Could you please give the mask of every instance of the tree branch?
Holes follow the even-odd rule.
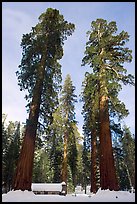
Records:
[[[112,71],[116,73],[117,77],[121,79],[121,77],[118,73],[114,68],[114,67],[109,66],[111,65],[106,65],[106,69],[112,70]]]

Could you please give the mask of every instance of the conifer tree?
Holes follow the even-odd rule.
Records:
[[[78,156],[77,141],[78,143],[77,138],[77,127],[75,123],[73,124],[72,125],[72,133],[71,131],[69,135],[68,146],[68,163],[70,167],[72,176],[72,182],[74,189],[76,185],[76,179],[77,169],[78,171],[77,167],[77,163],[78,159],[77,161]]]
[[[75,123],[74,128],[74,137],[75,137],[73,145],[72,145],[74,153],[75,153],[75,157],[74,158],[72,153],[71,152],[72,157],[70,157],[70,161],[69,163],[72,163],[73,166],[72,177],[74,174],[73,185],[75,188],[77,184],[80,184],[83,178],[83,170],[82,155],[82,151],[83,147],[82,143],[83,137],[80,133],[77,125]],[[71,160],[72,160],[74,161],[71,162]],[[71,167],[71,164],[70,165]]]
[[[86,192],[86,187],[88,183],[88,178],[90,178],[91,172],[91,159],[90,154],[91,156],[90,151],[90,146],[88,146],[87,138],[85,137],[84,136],[83,147],[82,156],[83,172],[82,176],[83,176],[81,181],[82,185],[85,190],[85,194]]]
[[[8,137],[7,128],[5,126],[5,121],[7,116],[4,114],[2,114],[2,190],[3,192],[7,192],[7,186],[6,177],[6,173],[7,157],[7,153],[9,144]]]
[[[52,182],[61,182],[62,180],[61,176],[61,172],[63,156],[63,132],[64,134],[63,127],[63,119],[62,117],[60,105],[59,106],[55,112],[53,114],[53,122],[50,127],[49,141],[51,146],[50,151],[49,149],[49,154],[51,163],[51,167],[53,170],[53,178]]]
[[[20,149],[20,122],[15,122],[9,121],[9,123],[7,127],[3,124],[5,123],[3,121],[2,128],[3,126],[2,143],[3,143],[2,146],[3,151],[2,160],[2,180],[5,185],[5,190],[8,191],[11,189],[11,186],[14,173],[16,165],[17,160],[18,160]]]
[[[19,66],[19,71],[16,72],[18,77],[18,83],[21,90],[27,90],[29,94],[25,96],[28,101],[29,117],[27,121],[25,134],[20,155],[18,162],[17,168],[14,179],[13,188],[15,190],[31,190],[32,175],[34,154],[35,147],[36,133],[38,125],[38,122],[42,122],[46,128],[51,123],[53,110],[57,107],[57,103],[59,86],[61,81],[61,66],[59,62],[63,55],[63,45],[68,36],[72,35],[74,28],[74,24],[69,23],[65,21],[63,15],[61,15],[57,9],[48,8],[46,12],[45,12],[40,15],[38,24],[32,28],[32,31],[28,34],[23,35],[21,46],[23,49],[21,64]]]
[[[91,22],[91,31],[88,31],[89,39],[86,45],[85,55],[82,61],[82,66],[89,64],[92,69],[94,76],[98,83],[98,90],[95,90],[98,92],[99,98],[98,102],[99,106],[99,129],[100,151],[100,183],[101,189],[118,190],[118,185],[113,154],[111,136],[110,126],[110,122],[111,106],[114,114],[121,113],[121,108],[125,109],[124,110],[121,115],[125,114],[125,116],[129,113],[125,108],[125,105],[118,98],[118,93],[121,88],[121,82],[125,85],[129,84],[134,85],[134,77],[130,74],[125,74],[128,72],[124,66],[124,62],[131,62],[132,58],[132,52],[129,48],[125,47],[125,43],[129,40],[129,36],[127,32],[123,31],[116,35],[117,29],[116,22],[113,21],[109,23],[103,19],[98,19]],[[114,92],[114,94],[111,93]]]
[[[123,151],[125,166],[126,166],[129,179],[130,183],[130,187],[133,187],[135,190],[135,139],[133,135],[131,133],[129,128],[125,125],[123,129],[123,135],[121,143],[122,142]]]
[[[113,145],[114,155],[116,166],[117,175],[118,179],[119,187],[120,190],[125,190],[130,189],[130,184],[127,172],[127,168],[125,164],[123,151],[122,142],[121,140],[123,136],[123,132],[121,126],[121,124],[120,123],[116,124],[113,120],[113,122],[111,121],[110,127],[111,125],[111,130],[113,141]]]
[[[73,127],[76,122],[75,119],[75,108],[74,104],[76,101],[76,95],[74,94],[75,88],[72,83],[71,76],[68,74],[65,79],[63,89],[62,89],[60,101],[61,103],[62,114],[64,122],[64,132],[63,136],[64,142],[64,152],[63,156],[62,173],[62,181],[64,181],[67,185],[67,181],[68,175],[67,177],[68,155],[68,143],[69,143],[71,139],[71,143],[72,142],[72,138],[70,137],[71,135],[72,137],[74,128]],[[75,160],[76,154],[73,154],[73,161]],[[73,138],[73,143],[74,141],[74,136]]]
[[[83,109],[82,113],[84,117],[84,123],[83,128],[84,132],[84,136],[88,138],[91,155],[91,188],[91,192],[96,193],[97,189],[96,181],[97,181],[97,158],[97,147],[98,129],[98,108],[99,110],[98,101],[98,83],[93,74],[86,73],[84,82],[83,83],[83,89],[84,87],[82,94],[82,101],[84,102]]]

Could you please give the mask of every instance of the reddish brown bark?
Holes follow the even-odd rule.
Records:
[[[118,190],[118,184],[116,175],[116,171],[114,163],[114,159],[113,154],[111,137],[110,126],[109,118],[108,105],[108,97],[104,95],[103,94],[100,98],[99,108],[100,114],[99,113],[100,121],[100,181],[101,189],[107,189],[114,190]]]
[[[19,158],[16,171],[14,176],[13,187],[14,190],[31,190],[32,177],[33,165],[34,154],[35,146],[36,135],[38,119],[39,115],[40,104],[42,88],[43,84],[44,76],[44,66],[40,66],[38,72],[38,76],[34,90],[33,95],[32,103],[31,104],[29,117],[28,121],[26,125],[26,129],[24,139],[22,145],[22,147]]]
[[[33,130],[32,132],[31,128],[28,128],[26,132],[26,134],[23,143],[22,148],[19,159],[15,175],[14,183],[13,186],[14,190],[31,190],[32,171],[33,165],[34,150],[35,144],[35,140]]]
[[[92,132],[91,145],[91,187],[90,191],[94,193],[96,193],[97,189],[96,182],[96,174],[97,170],[96,157],[97,150],[96,147],[96,133],[95,128]]]

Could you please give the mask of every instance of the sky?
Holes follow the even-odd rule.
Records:
[[[117,191],[103,190],[99,189],[96,194],[95,194],[88,192],[86,193],[88,194],[84,194],[84,192],[78,191],[72,194],[67,194],[66,196],[54,195],[48,194],[50,195],[35,195],[33,192],[25,190],[25,191],[18,190],[14,191],[10,191],[7,193],[2,194],[2,202],[84,202],[82,203],[87,202],[135,202],[135,193],[131,193],[127,191]]]
[[[8,120],[25,122],[28,117],[25,106],[26,106],[26,101],[24,98],[26,92],[20,90],[15,72],[17,71],[21,61],[22,55],[22,49],[20,46],[22,35],[30,32],[32,27],[38,23],[38,17],[49,8],[57,8],[67,21],[75,24],[75,31],[64,43],[64,54],[60,62],[62,66],[62,79],[63,77],[62,85],[67,74],[70,74],[74,85],[76,89],[75,92],[78,101],[75,105],[76,120],[78,121],[78,129],[82,135],[83,117],[81,113],[83,104],[80,101],[80,96],[82,89],[82,82],[84,79],[84,75],[86,71],[92,71],[88,66],[81,66],[82,60],[84,56],[85,47],[88,40],[86,33],[90,28],[90,23],[98,18],[103,18],[109,22],[116,21],[119,34],[123,30],[128,32],[130,36],[130,40],[126,45],[132,52],[133,59],[131,63],[125,64],[128,73],[135,75],[135,2],[2,2],[2,112],[8,115]],[[122,125],[126,124],[130,129],[131,133],[135,135],[135,87],[127,85],[129,86],[123,86],[122,90],[119,94],[119,99],[124,102],[130,113],[121,123]]]

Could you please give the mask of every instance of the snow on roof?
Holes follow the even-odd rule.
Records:
[[[66,183],[64,181],[60,184],[62,185],[66,185]]]
[[[32,191],[61,191],[62,189],[62,183],[32,183],[32,187],[31,185],[32,189]]]

